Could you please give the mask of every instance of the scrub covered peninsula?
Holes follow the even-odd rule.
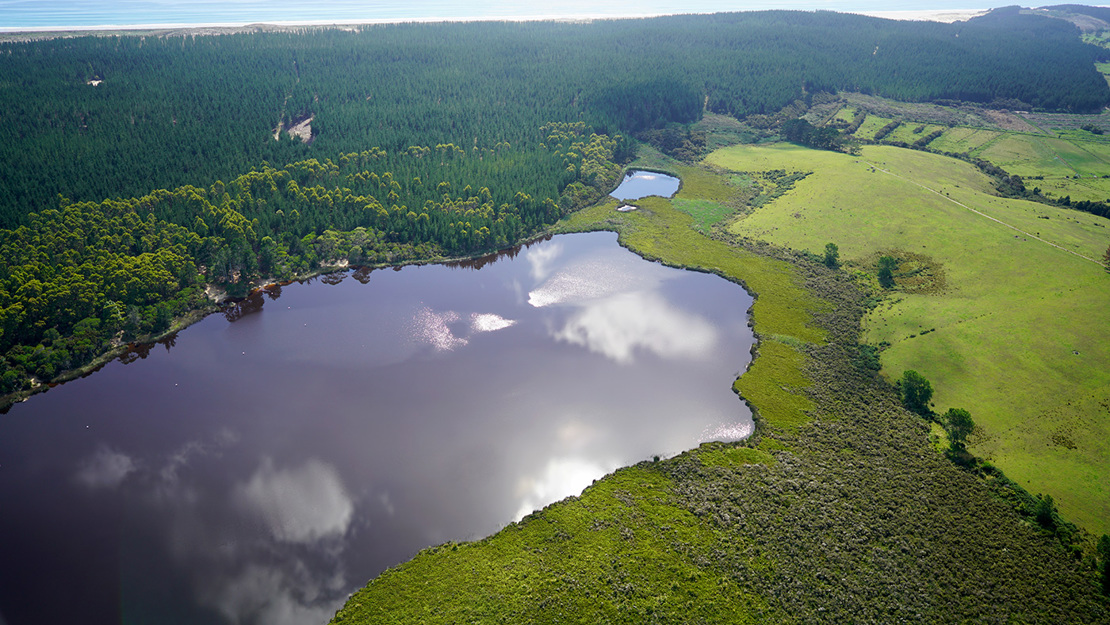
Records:
[[[941,620],[1105,623],[1107,546],[994,468],[944,442],[926,418],[905,410],[875,347],[860,344],[864,314],[885,296],[861,262],[857,272],[776,239],[717,226],[726,218],[773,203],[811,172],[741,171],[735,155],[704,156],[725,145],[788,138],[812,147],[857,152],[867,115],[827,108],[849,94],[962,110],[1020,110],[1062,115],[1096,113],[1110,102],[1110,89],[1097,67],[1110,53],[1059,16],[1035,15],[1013,7],[954,24],[900,22],[836,13],[767,12],[570,23],[409,24],[325,29],[241,29],[214,36],[172,31],[102,36],[28,37],[0,43],[0,361],[0,391],[11,401],[84,369],[132,342],[155,337],[212,308],[216,294],[243,295],[254,286],[351,265],[381,266],[482,255],[554,230],[617,229],[624,245],[647,257],[723,275],[754,291],[758,355],[735,389],[756,411],[760,431],[744,444],[708,445],[674,458],[623,469],[590,489],[475,544],[440,546],[379,577],[337,614],[336,622],[496,620],[810,622]],[[617,215],[603,198],[636,159],[682,176],[683,189],[675,200],[644,200],[638,212]],[[1017,194],[1015,182],[995,165],[976,174],[984,192]]]

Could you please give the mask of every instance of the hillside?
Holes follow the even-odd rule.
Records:
[[[934,384],[936,412],[956,406],[970,410],[979,427],[971,442],[971,451],[992,462],[1032,492],[1052,494],[1065,516],[1098,534],[1110,532],[1110,475],[1106,474],[1110,420],[1105,405],[1110,398],[1110,344],[1100,325],[1088,323],[1110,304],[1110,291],[1100,257],[1110,239],[1110,220],[1044,204],[995,197],[990,180],[970,164],[946,157],[891,147],[865,147],[858,157],[782,145],[730,149],[712,155],[709,162],[738,171],[795,170],[813,172],[780,198],[731,224],[731,232],[818,254],[829,241],[838,245],[847,270],[872,281],[878,256],[890,255],[900,260],[897,285],[863,318],[864,342],[882,346],[883,371],[893,380],[909,368],[921,372]]]

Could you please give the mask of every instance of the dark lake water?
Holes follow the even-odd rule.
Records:
[[[612,233],[558,236],[507,255],[459,265],[351,272],[270,290],[181,332],[175,340],[109,364],[91,376],[57,387],[0,415],[0,619],[4,625],[131,623],[324,623],[355,588],[428,545],[485,536],[538,507],[570,495],[619,466],[688,449],[705,440],[741,438],[750,432],[751,416],[729,387],[749,361],[748,294],[717,276],[676,270],[645,261],[618,246]]]
[[[634,200],[653,195],[668,198],[672,196],[678,191],[680,184],[679,178],[655,172],[632,170],[627,173],[619,186],[609,195],[622,200]]]

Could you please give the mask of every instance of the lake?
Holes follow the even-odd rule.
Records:
[[[640,170],[631,170],[626,173],[619,186],[609,195],[621,200],[636,200],[652,195],[668,198],[674,195],[679,190],[680,184],[679,178],[660,173]]]
[[[708,440],[732,440],[750,433],[751,416],[730,385],[750,359],[749,294],[719,277],[652,264],[621,248],[611,232],[561,236],[502,254],[464,263],[353,271],[267,290],[202,321],[162,344],[144,347],[90,375],[16,405],[0,420],[0,623],[7,625],[70,623],[323,623],[365,581],[430,545],[485,536],[539,507],[567,496],[617,467],[678,452]]]

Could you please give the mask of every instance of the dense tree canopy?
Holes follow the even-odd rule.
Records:
[[[242,291],[253,278],[297,276],[327,263],[387,263],[473,254],[514,244],[611,188],[634,149],[628,133],[665,138],[678,154],[695,155],[706,139],[684,127],[707,110],[738,116],[770,114],[824,91],[851,89],[907,100],[955,99],[1011,103],[1051,110],[1095,109],[1110,100],[1108,86],[1092,66],[1100,49],[1081,43],[1070,23],[1005,10],[959,25],[899,22],[855,15],[774,11],[589,22],[412,24],[199,36],[97,36],[0,43],[0,228],[0,326],[0,392],[9,392],[87,362],[115,342],[166,329],[173,317],[202,304],[206,285]],[[836,135],[798,120],[783,130],[794,141],[834,148]]]
[[[134,199],[71,203],[30,215],[26,226],[0,231],[0,385],[0,395],[28,387],[32,376],[45,380],[86,363],[117,342],[166,330],[174,317],[204,304],[206,284],[241,291],[256,277],[287,278],[340,262],[382,264],[473,254],[507,247],[551,224],[568,211],[597,198],[620,178],[621,170],[612,160],[620,140],[588,132],[583,123],[550,123],[541,128],[545,143],[527,163],[537,172],[550,172],[541,196],[513,190],[514,178],[500,179],[472,163],[485,159],[497,162],[496,149],[466,151],[452,144],[413,146],[394,156],[378,148],[340,155],[338,161],[309,159],[277,169],[267,165],[207,188],[185,186],[172,190],[160,189]],[[495,192],[482,184],[484,173],[497,183]]]
[[[322,161],[377,146],[393,156],[412,146],[454,145],[467,154],[492,150],[513,164],[487,157],[473,160],[470,167],[517,178],[509,187],[537,196],[548,179],[530,183],[544,122],[582,122],[610,136],[696,120],[704,109],[732,115],[769,114],[820,91],[857,90],[903,100],[953,99],[1003,103],[1053,110],[1094,110],[1108,103],[1110,90],[1092,65],[1100,49],[1081,43],[1073,26],[1063,21],[1003,11],[960,24],[902,22],[843,14],[776,11],[569,23],[404,24],[296,32],[261,32],[214,36],[101,36],[1,44],[0,103],[0,228],[27,223],[27,214],[57,207],[57,194],[83,201],[147,195],[152,189],[207,185],[239,175],[265,161],[276,165],[312,158]],[[310,119],[310,142],[303,142],[278,131]]]

